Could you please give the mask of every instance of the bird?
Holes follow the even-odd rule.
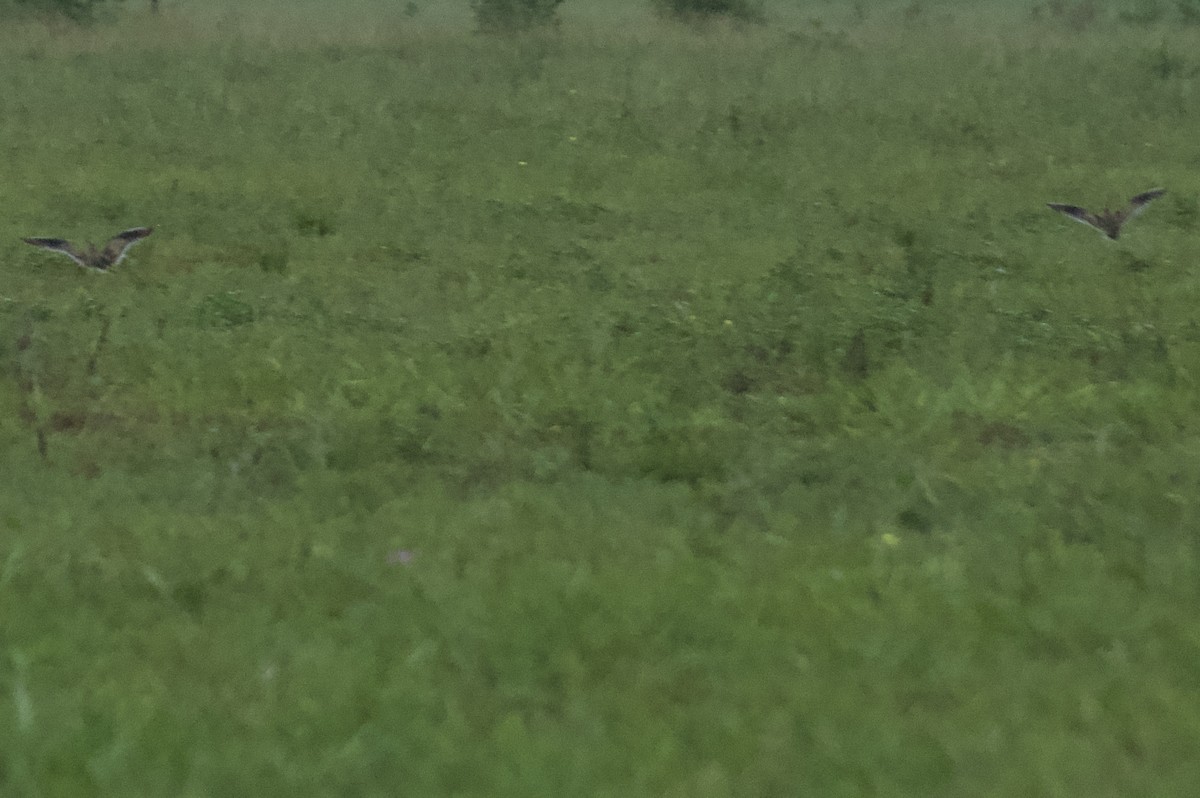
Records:
[[[129,248],[151,234],[154,229],[150,227],[136,227],[122,231],[111,238],[100,250],[89,242],[85,248],[75,246],[65,239],[36,237],[22,238],[25,243],[45,249],[62,253],[82,267],[102,271],[106,271],[120,262],[125,256]]]
[[[1152,201],[1164,195],[1167,191],[1162,188],[1155,188],[1139,194],[1133,197],[1126,208],[1114,211],[1107,209],[1092,213],[1079,206],[1057,203],[1048,203],[1048,207],[1073,219],[1097,229],[1112,240],[1117,240],[1124,225],[1143,210]]]

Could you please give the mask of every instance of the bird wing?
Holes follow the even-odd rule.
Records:
[[[1081,207],[1073,205],[1056,203],[1048,203],[1048,207],[1065,215],[1075,220],[1101,230],[1104,230],[1097,217],[1085,209]]]
[[[1123,221],[1127,221],[1142,212],[1150,202],[1162,196],[1166,193],[1165,189],[1159,188],[1155,188],[1137,195],[1131,199],[1128,207],[1124,212]]]
[[[110,261],[110,265],[115,265],[123,259],[129,248],[151,234],[153,228],[145,227],[129,228],[119,233],[110,239],[105,246],[103,253],[106,260]]]
[[[84,258],[84,254],[77,250],[66,239],[29,237],[22,239],[25,243],[45,249],[62,253],[70,258],[81,266],[87,267],[89,265]]]

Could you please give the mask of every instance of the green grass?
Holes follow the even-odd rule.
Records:
[[[1200,780],[1200,433],[1199,186],[1194,176],[1200,28],[1129,21],[1129,5],[976,8],[947,3],[769,7],[765,26],[674,26],[635,2],[564,8],[559,32],[508,39],[473,35],[465,4],[378,5],[362,0],[333,17],[321,4],[172,8],[152,19],[134,2],[116,22],[84,31],[30,20],[0,31],[0,204],[0,471],[0,790],[4,795],[823,796],[1188,796]],[[18,241],[28,234],[98,239],[138,223],[157,228],[111,275],[93,274]],[[1116,244],[1045,209],[1045,200],[1110,205],[1158,184],[1169,190]]]

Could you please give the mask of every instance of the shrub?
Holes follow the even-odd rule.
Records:
[[[1156,0],[1138,0],[1130,6],[1118,12],[1118,19],[1123,22],[1140,25],[1149,25],[1161,22],[1167,10]]]
[[[687,19],[704,19],[719,16],[724,16],[743,21],[761,22],[765,17],[761,3],[754,0],[651,0],[661,13],[678,18]]]
[[[1033,6],[1031,16],[1035,19],[1040,19],[1044,16],[1063,24],[1071,30],[1077,32],[1083,32],[1099,20],[1100,16],[1100,9],[1097,4],[1096,0],[1076,0],[1072,3],[1068,0],[1047,0],[1046,2]]]
[[[557,25],[557,9],[563,0],[472,0],[472,6],[479,29],[490,32],[510,32]]]
[[[10,0],[10,2],[0,4],[0,8],[21,9],[36,13],[60,16],[79,22],[90,22],[95,21],[98,9],[112,1],[110,0]]]

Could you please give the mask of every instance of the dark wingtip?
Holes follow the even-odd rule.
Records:
[[[1161,187],[1148,190],[1137,195],[1130,201],[1134,204],[1143,204],[1161,197],[1167,193],[1166,189]]]

